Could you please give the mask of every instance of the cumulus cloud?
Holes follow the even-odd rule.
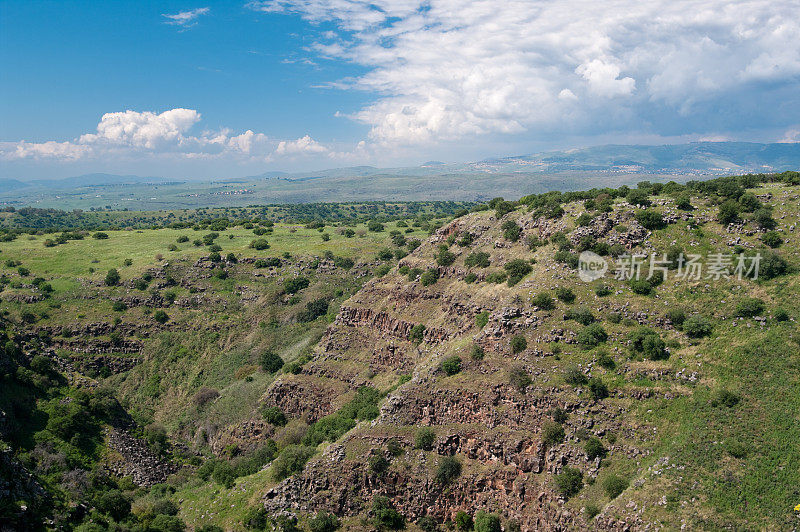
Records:
[[[270,0],[249,2],[251,10],[291,13],[321,27],[314,49],[320,57],[345,60],[366,68],[366,73],[354,79],[331,80],[330,87],[361,90],[378,95],[375,101],[348,116],[371,126],[370,137],[375,144],[417,144],[491,133],[551,132],[576,133],[645,130],[659,134],[686,134],[741,127],[741,119],[759,111],[760,84],[769,84],[770,90],[786,84],[797,86],[800,67],[800,3],[789,0],[709,0],[700,3],[687,0],[619,0],[609,4],[588,0],[375,0]],[[783,120],[776,111],[774,121]]]
[[[294,157],[308,155],[323,155],[329,152],[328,148],[307,135],[295,140],[274,139],[262,133],[256,133],[251,130],[236,134],[227,129],[192,134],[191,130],[201,121],[201,114],[194,109],[176,108],[161,113],[131,111],[106,113],[102,116],[95,133],[85,133],[72,141],[62,142],[52,141],[33,143],[24,141],[0,143],[0,158],[7,160],[22,159],[36,159],[73,160],[99,158],[108,156],[125,157],[159,156],[194,159],[198,158],[271,161],[281,157]]]
[[[168,19],[164,23],[171,25],[179,26],[183,28],[187,28],[195,25],[197,20],[200,16],[208,14],[210,11],[210,7],[203,7],[185,11],[174,14],[163,14],[162,16]]]

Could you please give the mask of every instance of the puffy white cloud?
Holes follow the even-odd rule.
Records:
[[[179,26],[183,28],[187,28],[196,24],[196,20],[202,15],[208,14],[211,8],[205,7],[184,11],[174,14],[163,14],[162,16],[168,19],[165,23],[167,24]]]
[[[52,141],[33,143],[24,141],[0,143],[0,158],[7,160],[20,159],[40,159],[73,160],[106,157],[145,157],[150,156],[188,158],[193,159],[204,158],[271,161],[284,156],[320,155],[328,152],[328,148],[307,135],[295,140],[281,140],[248,130],[237,135],[226,129],[214,132],[208,131],[193,136],[190,131],[202,118],[200,113],[191,109],[177,108],[160,113],[131,111],[105,113],[97,126],[97,132],[83,134],[73,141],[61,142]]]
[[[313,49],[321,56],[348,61],[367,68],[367,73],[354,79],[331,80],[330,87],[363,90],[377,95],[376,101],[349,115],[371,126],[370,139],[381,145],[418,144],[490,133],[552,132],[585,134],[645,130],[658,134],[692,134],[739,127],[758,113],[756,99],[766,94],[757,84],[798,84],[800,69],[800,3],[793,0],[708,0],[700,3],[687,0],[620,0],[604,3],[593,0],[340,0],[268,0],[248,3],[253,10],[294,13],[313,23],[332,22],[339,30],[333,34],[326,25]],[[783,120],[776,111],[774,121]]]
[[[287,155],[310,154],[319,154],[327,152],[328,149],[307,135],[292,141],[280,141],[275,151],[275,155]]]

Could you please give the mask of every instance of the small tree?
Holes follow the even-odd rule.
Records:
[[[120,280],[120,276],[118,272],[114,267],[108,271],[104,281],[106,286],[115,286],[119,284]]]
[[[164,310],[159,309],[153,313],[153,319],[157,322],[161,324],[165,323],[169,320],[169,316],[167,314]]]
[[[449,376],[457,375],[461,370],[461,361],[460,357],[456,356],[451,356],[446,359],[442,362],[441,367],[442,371]]]
[[[423,450],[428,451],[432,450],[435,439],[435,432],[430,427],[425,427],[418,430],[415,436],[415,448]]]
[[[260,355],[260,365],[263,371],[267,373],[274,373],[280,370],[284,366],[284,362],[282,358],[278,355],[272,351],[266,351]]]
[[[555,303],[552,297],[548,292],[542,292],[533,297],[532,301],[532,305],[542,310],[551,310],[555,308]]]
[[[512,386],[517,389],[520,393],[524,393],[527,387],[532,382],[525,368],[521,365],[518,364],[511,367],[509,371],[509,381]]]
[[[562,425],[553,421],[545,421],[542,426],[542,442],[545,446],[550,447],[562,443],[565,437],[565,431]]]
[[[474,524],[473,519],[471,515],[463,511],[458,511],[455,517],[455,522],[457,529],[461,532],[466,532],[472,530]]]
[[[526,338],[522,335],[516,335],[511,338],[510,342],[510,346],[514,355],[523,351],[527,348],[527,342]]]
[[[458,459],[452,456],[444,456],[441,460],[438,466],[435,478],[442,485],[448,485],[460,475],[462,470],[462,464]]]
[[[476,514],[474,524],[474,532],[502,532],[501,523],[499,518],[497,515],[488,513],[480,509]]]
[[[591,437],[587,441],[585,445],[585,449],[587,456],[590,460],[594,460],[599,457],[602,458],[606,456],[607,450],[599,439],[595,437]]]
[[[570,467],[565,467],[560,474],[556,476],[555,481],[558,492],[566,499],[568,499],[578,493],[583,488],[583,474],[579,469]]]
[[[603,488],[609,498],[614,499],[620,495],[628,486],[628,481],[621,477],[615,474],[611,474],[605,478],[603,482]]]
[[[287,424],[287,419],[283,411],[279,407],[275,406],[265,406],[262,410],[262,414],[266,422],[272,425],[283,427]]]

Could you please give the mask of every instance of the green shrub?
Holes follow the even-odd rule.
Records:
[[[289,278],[285,279],[283,286],[285,292],[289,294],[294,294],[306,288],[310,285],[310,281],[306,277],[298,276],[299,277]]]
[[[735,314],[738,317],[753,317],[761,314],[764,309],[764,301],[758,298],[745,298],[736,305]]]
[[[115,286],[119,284],[120,280],[120,275],[115,268],[110,269],[105,277],[104,282],[106,286]]]
[[[100,494],[95,501],[95,506],[99,511],[108,515],[117,521],[121,521],[130,514],[131,508],[131,502],[119,489],[111,489]]]
[[[651,205],[647,192],[643,190],[637,189],[633,189],[627,194],[626,199],[631,205],[637,205],[646,207]]]
[[[460,476],[462,469],[461,463],[455,456],[445,456],[440,461],[436,473],[435,478],[438,483],[445,486],[451,483]]]
[[[629,333],[628,337],[630,348],[633,355],[642,357],[652,360],[662,360],[667,359],[669,354],[666,350],[666,345],[657,332],[647,327],[640,327]]]
[[[476,514],[474,522],[474,532],[501,532],[501,523],[499,518],[497,515],[484,512],[483,510],[479,510]]]
[[[777,225],[777,223],[772,216],[771,210],[767,208],[761,208],[756,210],[753,214],[753,220],[760,228],[769,230],[774,229]]]
[[[551,310],[555,308],[555,303],[552,297],[548,292],[542,292],[533,297],[532,301],[532,305],[542,310]]]
[[[488,323],[489,317],[489,312],[487,311],[482,311],[481,313],[477,314],[475,318],[476,326],[479,328],[483,328]]]
[[[574,302],[576,298],[574,292],[568,288],[564,287],[559,287],[555,289],[555,294],[558,299],[567,304],[570,304]]]
[[[667,312],[666,316],[675,327],[679,329],[681,328],[686,319],[686,315],[684,310],[680,308],[672,308]]]
[[[370,455],[368,462],[371,472],[379,476],[383,475],[388,469],[390,464],[388,460],[381,454]]]
[[[387,497],[383,496],[374,496],[372,507],[373,525],[380,530],[388,529],[391,530],[399,530],[405,526],[405,521],[403,516],[393,508]]]
[[[420,283],[424,286],[429,286],[434,284],[437,282],[439,275],[438,270],[432,268],[425,271],[420,277]]]
[[[778,248],[783,244],[783,240],[780,236],[780,234],[775,231],[770,231],[762,235],[761,239],[763,243],[771,248]]]
[[[477,275],[475,273],[471,272],[466,275],[464,279],[465,283],[470,284],[474,283],[477,279]]]
[[[306,304],[306,308],[298,314],[297,318],[300,323],[307,323],[315,320],[318,318],[327,314],[329,306],[329,298],[319,298],[307,303]]]
[[[169,317],[164,310],[159,309],[153,313],[153,319],[157,322],[161,324],[162,324],[166,323],[169,319]]]
[[[562,425],[556,422],[547,420],[542,424],[542,442],[546,447],[551,447],[562,443],[565,437],[565,431]]]
[[[788,264],[782,256],[775,252],[767,251],[762,254],[761,260],[759,265],[758,274],[759,278],[768,280],[786,274],[789,270]]]
[[[247,508],[242,519],[242,523],[247,529],[256,530],[264,530],[268,523],[268,515],[265,508],[262,506],[255,506]]]
[[[159,514],[151,521],[148,530],[155,532],[184,532],[186,528],[185,524],[182,519],[174,515],[169,515]]]
[[[528,385],[531,385],[531,379],[524,367],[522,365],[516,364],[509,369],[509,381],[512,386],[517,389],[520,393],[524,393]]]
[[[485,252],[479,252],[474,252],[468,255],[465,259],[465,266],[470,267],[475,267],[484,268],[490,266],[489,254]]]
[[[739,220],[740,206],[735,200],[728,200],[721,204],[718,210],[718,220],[720,224],[727,225],[735,222]]]
[[[711,333],[712,327],[711,323],[705,318],[701,316],[691,316],[684,321],[683,326],[683,330],[690,338],[701,338],[707,336]]]
[[[603,481],[603,488],[609,498],[614,499],[620,495],[628,486],[628,481],[621,477],[615,474],[609,474]]]
[[[725,444],[725,448],[728,453],[735,458],[740,459],[745,457],[749,452],[748,446],[736,440],[730,440]]]
[[[229,489],[235,485],[236,476],[233,467],[226,461],[218,461],[215,466],[213,471],[211,477],[214,482],[223,486]]]
[[[474,525],[473,519],[471,515],[463,511],[459,510],[456,514],[455,519],[456,528],[461,532],[467,532],[472,530]]]
[[[340,521],[335,515],[325,511],[321,511],[308,521],[309,528],[311,532],[333,532],[339,528],[340,528]]]
[[[259,362],[263,371],[267,373],[277,373],[284,365],[284,360],[278,355],[271,351],[266,351],[260,355]]]
[[[570,385],[576,386],[580,386],[588,384],[588,378],[578,367],[574,366],[569,368],[565,371],[564,378],[566,383]]]
[[[268,240],[261,238],[255,239],[250,242],[249,247],[256,250],[264,250],[270,247]]]
[[[651,230],[655,230],[663,228],[666,225],[661,214],[653,210],[643,210],[636,212],[635,217],[640,224],[647,229]]]
[[[600,285],[595,288],[595,294],[599,297],[604,297],[610,295],[612,292],[610,288],[608,286],[604,285]]]
[[[424,532],[434,532],[438,531],[438,524],[435,519],[430,516],[424,516],[419,518],[416,522],[417,526]]]
[[[590,437],[586,442],[584,448],[588,456],[589,460],[594,460],[599,457],[599,458],[603,458],[607,455],[607,450],[599,439],[595,437]]]
[[[422,324],[418,324],[413,326],[408,335],[408,339],[412,342],[418,344],[422,342],[424,338],[425,331],[426,327]]]
[[[581,307],[574,310],[567,310],[565,313],[565,319],[571,319],[583,325],[588,325],[596,321],[595,317],[589,309],[585,307]]]
[[[641,295],[648,295],[652,292],[653,286],[649,280],[645,279],[631,279],[630,284],[631,290],[635,293]]]
[[[271,466],[272,473],[276,481],[282,480],[303,469],[306,463],[314,453],[314,448],[302,445],[287,445],[280,453]]]
[[[520,226],[516,222],[512,220],[506,220],[501,226],[503,233],[504,238],[512,242],[516,242],[519,238],[522,230]]]
[[[428,427],[420,428],[416,433],[415,438],[415,449],[421,449],[427,451],[432,450],[433,444],[435,440],[435,434],[434,430]]]
[[[579,262],[579,256],[576,254],[566,250],[558,250],[554,255],[554,261],[566,264],[571,268],[576,269]]]
[[[526,338],[522,335],[516,335],[511,338],[510,343],[511,351],[515,354],[519,353],[523,351],[527,348],[527,342]]]
[[[503,271],[495,271],[486,276],[486,282],[490,283],[497,284],[504,282],[507,278],[507,274]]]
[[[282,427],[286,425],[287,419],[283,411],[279,407],[275,406],[271,406],[262,408],[262,414],[265,421],[269,424]]]
[[[570,467],[564,467],[561,473],[556,476],[555,481],[558,492],[566,499],[568,499],[580,492],[583,486],[583,474],[579,469]]]
[[[607,370],[613,370],[616,365],[614,360],[612,356],[605,352],[604,352],[599,355],[598,360],[598,364],[602,367]]]
[[[451,376],[458,374],[461,370],[461,361],[460,357],[456,356],[452,356],[445,359],[441,364],[441,369],[446,375]]]
[[[604,342],[608,339],[608,335],[604,328],[599,323],[594,323],[584,327],[578,332],[577,337],[578,343],[585,347],[594,347]]]
[[[789,314],[786,310],[782,308],[777,308],[773,313],[773,317],[775,321],[780,322],[788,321],[790,318]]]
[[[597,400],[601,400],[606,398],[609,396],[609,392],[608,388],[605,384],[601,379],[597,377],[593,377],[589,382],[589,390],[591,397]]]
[[[557,423],[562,424],[566,422],[568,418],[568,413],[562,407],[556,407],[550,411],[549,410],[549,415],[552,417],[553,421]]]
[[[470,357],[474,360],[482,360],[485,355],[484,349],[478,343],[473,343],[470,352]]]
[[[454,262],[456,257],[455,254],[450,251],[446,245],[441,245],[438,252],[436,256],[436,260],[437,264],[444,267],[449,266]]]
[[[523,279],[527,275],[532,271],[532,267],[529,262],[521,259],[515,259],[505,264],[504,268],[508,274],[508,278],[507,282],[508,286],[513,286]]]

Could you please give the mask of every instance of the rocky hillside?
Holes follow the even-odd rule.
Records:
[[[303,470],[267,491],[262,503],[270,515],[288,511],[299,516],[325,511],[341,516],[353,530],[380,521],[381,503],[424,529],[484,512],[498,515],[506,530],[639,529],[797,523],[791,508],[800,501],[788,484],[776,489],[777,501],[765,498],[766,480],[753,478],[785,436],[761,429],[760,436],[747,435],[743,416],[774,416],[786,398],[769,397],[777,376],[740,375],[739,371],[764,371],[774,357],[791,358],[791,366],[798,365],[793,303],[798,280],[783,260],[797,264],[798,188],[773,185],[735,196],[745,208],[732,220],[723,220],[725,198],[702,193],[686,202],[665,192],[640,201],[636,194],[614,201],[609,197],[566,203],[556,216],[537,207],[488,210],[462,216],[439,230],[388,274],[371,281],[345,303],[308,361],[278,379],[261,399],[265,407],[277,407],[289,421],[286,429],[310,431],[296,441],[313,455]],[[384,393],[377,416],[356,416],[353,430],[334,430],[366,386]],[[577,279],[578,252],[592,249],[611,263],[607,276],[589,283]],[[663,271],[648,280],[623,280],[627,255],[664,258]],[[757,252],[763,254],[760,279],[738,278],[734,271],[737,259]],[[702,255],[707,269],[696,279],[686,276],[677,252]],[[746,213],[765,208],[770,209],[782,244],[778,255],[763,244],[775,245],[771,222]],[[779,469],[797,479],[798,447],[792,444]],[[724,275],[711,274],[716,253],[732,257]],[[719,482],[753,483],[738,494],[721,492]]]

